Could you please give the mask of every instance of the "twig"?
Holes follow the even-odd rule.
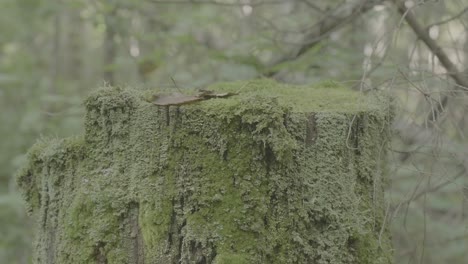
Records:
[[[468,12],[468,6],[462,10],[462,11],[455,15],[447,19],[443,20],[442,20],[438,22],[433,23],[427,26],[426,29],[429,29],[435,26],[441,25],[452,21],[462,16],[466,13]]]
[[[438,44],[437,42],[430,37],[427,31],[417,20],[415,16],[405,5],[403,1],[398,0],[394,0],[399,12],[404,18],[417,36],[422,40],[431,51],[439,60],[446,70],[449,76],[453,78],[457,85],[465,88],[463,89],[468,89],[468,81],[462,73],[457,69],[456,65],[452,62],[448,56]]]
[[[374,1],[366,0],[362,0],[350,7],[351,12],[343,12],[340,14],[336,14],[328,16],[321,20],[317,25],[314,30],[313,30],[305,37],[305,41],[294,51],[290,54],[279,58],[272,62],[270,65],[271,68],[285,62],[291,61],[296,59],[304,54],[316,45],[323,39],[327,37],[330,33],[344,26],[349,24],[349,22],[355,19],[360,15],[372,9],[376,5],[380,4],[385,0]],[[269,77],[275,76],[278,72],[277,70],[273,70],[264,74]]]

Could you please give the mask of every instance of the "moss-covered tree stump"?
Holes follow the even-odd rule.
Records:
[[[151,93],[128,89],[105,88],[97,90],[86,101],[85,135],[73,138],[45,140],[38,143],[29,151],[28,164],[19,172],[18,181],[36,223],[35,263],[60,264],[91,263],[131,263],[135,264],[172,263],[254,263],[392,263],[390,240],[386,227],[383,192],[388,124],[391,116],[387,100],[375,95],[364,95],[330,84],[314,87],[287,86],[267,80],[214,85],[208,89],[224,92],[228,91],[239,93],[228,98],[211,99],[187,105],[161,107],[148,102]]]

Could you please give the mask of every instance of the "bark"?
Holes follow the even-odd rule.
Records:
[[[391,117],[388,101],[381,95],[365,95],[338,87],[301,87],[287,86],[270,81],[253,81],[220,85],[209,88],[221,92],[239,92],[236,96],[209,100],[182,106],[158,107],[144,99],[152,96],[141,91],[102,88],[86,99],[85,136],[60,140],[56,139],[38,143],[29,151],[28,164],[18,173],[18,181],[36,223],[35,263],[338,263],[392,263],[391,249],[384,211],[383,192],[388,124]]]

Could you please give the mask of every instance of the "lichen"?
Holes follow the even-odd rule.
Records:
[[[265,263],[391,263],[391,247],[385,225],[382,188],[385,171],[385,150],[390,114],[387,100],[380,96],[365,96],[330,83],[315,87],[286,86],[267,79],[216,85],[207,89],[240,93],[229,98],[215,99],[184,106],[159,107],[148,102],[148,93],[129,89],[101,88],[86,100],[85,136],[61,140],[56,139],[40,141],[29,152],[28,164],[18,173],[18,182],[37,222],[36,263],[214,263],[222,264]]]

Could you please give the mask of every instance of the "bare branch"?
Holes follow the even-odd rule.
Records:
[[[104,43],[104,57],[105,67],[103,75],[104,80],[110,85],[114,85],[115,81],[115,71],[114,66],[117,53],[117,49],[116,44],[114,39],[117,33],[116,30],[116,23],[115,18],[118,8],[114,7],[110,12],[105,14],[105,23],[106,27]]]
[[[463,74],[459,71],[454,63],[450,60],[448,56],[438,44],[437,42],[430,37],[427,31],[417,20],[413,12],[411,11],[405,6],[404,1],[394,0],[394,4],[395,3],[400,13],[418,37],[418,38],[422,40],[431,51],[439,60],[446,70],[449,76],[452,77],[458,86],[467,89],[468,87],[468,81]]]
[[[404,204],[408,204],[412,202],[429,193],[435,192],[450,184],[452,184],[458,179],[466,174],[465,168],[461,168],[463,169],[460,171],[454,176],[447,180],[441,182],[433,186],[429,186],[426,188],[417,193],[413,193],[410,198],[406,199],[406,200],[401,202],[400,205]]]
[[[409,121],[401,120],[397,120],[393,125],[393,127],[397,132],[405,143],[410,143],[407,145],[430,146],[432,141],[433,142],[435,138],[439,141],[438,146],[445,146],[446,149],[451,150],[450,154],[453,160],[457,162],[458,164],[464,168],[465,173],[468,173],[468,146],[462,146],[460,142],[454,141],[446,137],[442,137],[441,135],[436,133],[433,129],[427,128],[420,126],[413,122]]]
[[[336,13],[325,17],[304,37],[304,42],[294,51],[290,54],[279,58],[271,63],[270,68],[285,62],[294,60],[304,54],[326,37],[332,32],[346,25],[350,22],[371,9],[376,5],[383,3],[385,0],[362,0],[347,7],[347,11],[343,12],[340,7]],[[270,77],[276,75],[277,71],[272,71],[265,73],[265,75]]]
[[[447,19],[436,22],[427,26],[427,29],[430,29],[431,27],[440,25],[445,24],[454,20],[457,19],[462,16],[466,13],[468,12],[468,6],[462,10],[462,11],[455,15]]]
[[[324,10],[314,3],[313,4],[313,0],[301,0],[301,2],[302,2],[308,6],[309,7],[318,12],[323,13],[324,11]]]

